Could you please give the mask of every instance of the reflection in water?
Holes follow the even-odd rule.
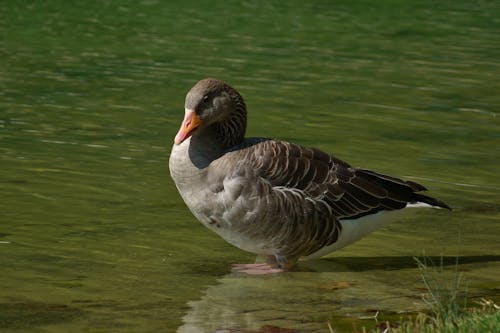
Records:
[[[304,285],[297,289],[297,274],[303,273],[292,273],[266,277],[244,276],[233,273],[220,278],[217,285],[209,287],[200,300],[188,303],[191,309],[183,318],[184,323],[177,331],[181,333],[246,331],[258,332],[267,327],[295,330],[318,328],[318,324],[312,321],[312,317],[328,317],[328,309],[336,307],[340,304],[321,289],[319,284],[315,286]],[[312,301],[315,308],[310,307]]]
[[[424,290],[414,258],[406,256],[402,257],[343,257],[301,262],[299,271],[269,276],[252,276],[236,273],[229,274],[218,280],[216,285],[208,287],[201,299],[189,302],[190,309],[183,319],[183,325],[178,329],[178,333],[212,332],[325,332],[328,322],[337,329],[348,328],[352,325],[346,318],[363,319],[366,326],[374,326],[374,313],[380,312],[379,318],[425,309],[425,304],[422,300]],[[455,276],[456,257],[427,257],[427,262],[450,268],[439,277],[452,281]],[[467,270],[464,265],[491,262],[500,262],[500,256],[468,256],[459,258],[459,270]]]

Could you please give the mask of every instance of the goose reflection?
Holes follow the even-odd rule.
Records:
[[[190,309],[183,319],[183,325],[178,329],[178,333],[211,332],[253,332],[328,332],[328,321],[335,327],[342,326],[352,329],[352,320],[372,316],[375,310],[398,311],[408,311],[422,308],[421,293],[416,287],[420,282],[414,273],[415,264],[410,270],[405,268],[395,271],[385,271],[383,267],[376,267],[368,274],[361,274],[357,271],[352,271],[344,261],[318,260],[302,263],[299,271],[290,272],[283,274],[267,276],[255,276],[233,271],[219,279],[217,284],[207,288],[200,299],[188,303]],[[344,319],[337,323],[332,322],[332,317]],[[394,280],[404,281],[398,286],[394,284]],[[388,272],[393,278],[388,280]]]
[[[352,330],[354,321],[358,327],[374,325],[373,314],[380,310],[381,317],[394,315],[396,320],[404,313],[424,310],[426,306],[422,299],[425,289],[414,258],[410,256],[395,256],[391,257],[338,257],[302,262],[299,267],[301,270],[268,276],[250,275],[233,271],[219,279],[216,284],[207,288],[200,299],[188,303],[190,309],[184,317],[182,326],[177,329],[179,333],[201,333],[205,332],[230,333],[237,332],[241,333],[328,332],[328,322],[337,330]],[[459,268],[455,256],[437,256],[427,257],[428,263],[438,265],[445,270],[441,278],[450,279],[456,278],[456,269],[467,274],[466,278],[484,284],[495,280],[495,276],[484,274],[483,269],[486,263],[495,264],[500,261],[500,256],[487,255],[485,256],[463,256],[458,258]],[[491,290],[475,289],[468,285],[468,297],[486,293],[491,294]]]

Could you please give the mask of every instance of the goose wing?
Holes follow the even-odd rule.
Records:
[[[443,203],[416,192],[427,190],[424,186],[411,181],[407,181],[365,169],[354,168],[347,163],[333,156],[314,148],[308,148],[282,141],[268,140],[250,146],[245,150],[244,160],[251,165],[256,175],[268,181],[273,187],[293,189],[302,192],[307,199],[326,202],[337,219],[354,218],[375,213],[382,210],[392,210],[404,208],[409,203],[423,202],[436,206],[447,207]]]

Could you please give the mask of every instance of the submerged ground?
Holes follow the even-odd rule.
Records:
[[[483,297],[500,300],[499,189],[500,129],[500,6],[496,1],[436,2],[417,1],[351,2],[225,2],[218,5],[187,1],[177,4],[152,1],[71,3],[70,2],[10,3],[0,14],[0,197],[0,327],[2,332],[128,331],[133,332],[250,332],[279,327],[294,332],[328,332],[328,321],[339,332],[373,324],[372,314],[394,318],[423,308],[423,286],[413,257],[425,254],[437,262],[444,255],[445,278],[453,279],[455,267],[462,273],[470,302]],[[249,135],[274,137],[320,148],[359,166],[401,176],[421,183],[454,208],[454,212],[423,210],[380,230],[356,244],[323,259],[299,264],[299,271],[270,277],[247,277],[230,272],[232,262],[253,262],[254,256],[235,249],[205,229],[188,212],[169,177],[168,160],[172,140],[182,118],[184,94],[197,80],[209,76],[223,79],[241,91],[249,108]]]

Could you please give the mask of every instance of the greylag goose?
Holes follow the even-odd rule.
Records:
[[[422,185],[365,169],[356,168],[341,160],[320,150],[282,141],[265,138],[245,138],[247,112],[243,98],[236,90],[220,80],[208,78],[197,82],[186,95],[184,120],[175,138],[169,161],[170,172],[178,190],[189,209],[201,223],[231,244],[246,251],[265,256],[269,259],[266,264],[243,265],[242,271],[261,270],[267,272],[276,272],[289,269],[301,258],[319,257],[341,248],[361,238],[387,222],[397,219],[403,209],[413,207],[433,207],[450,209],[444,202],[420,193],[427,189]]]

